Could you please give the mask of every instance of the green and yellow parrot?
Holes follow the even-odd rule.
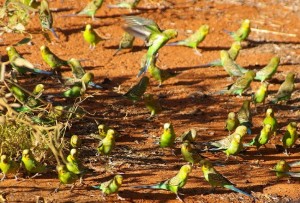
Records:
[[[185,161],[186,161],[192,164],[192,165],[199,164],[202,159],[203,161],[203,158],[192,146],[189,141],[184,141],[181,146],[181,153]]]
[[[295,81],[295,74],[290,72],[291,73],[288,73],[286,77],[284,82],[283,82],[279,88],[278,92],[277,93],[272,101],[272,103],[278,103],[279,101],[288,100],[290,99],[293,92],[295,88],[294,79]]]
[[[213,189],[216,187],[223,187],[231,190],[245,195],[251,198],[253,198],[253,196],[235,187],[236,186],[232,183],[222,175],[213,167],[212,163],[207,160],[203,160],[200,164],[202,164],[202,169],[204,176],[205,180],[213,187]]]
[[[22,3],[27,6],[32,7],[30,8],[36,9],[40,6],[40,2],[35,0],[21,0],[21,4]]]
[[[94,30],[90,24],[87,24],[83,33],[83,37],[85,41],[89,44],[90,48],[91,49],[93,50],[99,42],[105,40],[104,38],[100,37],[96,31],[94,31]]]
[[[255,147],[256,145],[257,150],[263,145],[267,144],[271,137],[272,133],[272,126],[269,124],[265,124],[267,125],[264,125],[262,130],[261,130],[260,134],[255,137],[250,143],[250,146],[254,145]]]
[[[165,123],[164,125],[164,129],[163,133],[160,138],[159,144],[161,148],[169,147],[173,147],[176,136],[175,132],[173,128],[173,125],[170,123]]]
[[[225,129],[228,130],[229,134],[239,126],[239,121],[236,114],[234,112],[230,112],[228,115],[228,117],[225,123]]]
[[[249,71],[245,69],[240,66],[232,59],[230,57],[228,52],[224,50],[221,50],[220,52],[221,64],[224,69],[229,75],[231,77],[236,77],[241,76],[245,73]]]
[[[77,13],[77,15],[86,15],[92,17],[92,20],[94,20],[95,15],[97,11],[101,8],[103,1],[104,0],[91,0],[86,6],[84,9]]]
[[[109,129],[109,127],[107,125],[103,124],[99,124],[98,126],[98,130],[100,138],[101,139],[105,138],[107,134],[107,132]]]
[[[57,39],[58,37],[55,31],[52,26],[53,26],[53,18],[51,12],[49,8],[49,5],[47,0],[41,0],[40,5],[39,14],[39,18],[41,26],[43,31],[46,30],[50,30]]]
[[[252,100],[256,108],[256,104],[261,103],[265,104],[265,99],[267,98],[268,94],[268,85],[270,85],[266,82],[263,82],[259,87],[252,97]]]
[[[132,49],[134,40],[135,40],[135,36],[127,32],[123,32],[125,33],[123,34],[121,40],[119,44],[119,48],[117,49],[113,55],[114,56],[120,51],[123,49]]]
[[[226,161],[231,155],[236,155],[241,151],[243,150],[243,145],[242,140],[243,136],[239,134],[234,134],[234,136],[233,136],[229,146],[228,147],[225,151],[227,157]]]
[[[182,142],[187,141],[191,142],[191,143],[195,142],[197,136],[197,132],[196,130],[192,128],[192,129],[189,130],[185,132],[181,135],[180,139]]]
[[[79,148],[81,146],[82,142],[82,140],[77,136],[79,135],[72,135],[72,136],[70,140],[70,145],[74,148]]]
[[[288,151],[288,148],[290,148],[294,145],[298,138],[297,127],[297,123],[295,122],[290,122],[287,127],[286,131],[282,139],[283,147],[285,148],[285,152],[287,155]]]
[[[22,161],[23,165],[25,168],[29,176],[32,173],[36,173],[36,175],[35,176],[40,173],[45,173],[47,170],[46,165],[43,164],[39,162],[34,158],[32,152],[28,149],[24,149],[22,153]]]
[[[153,20],[140,17],[136,16],[127,16],[123,18],[126,20],[127,24],[128,25],[124,27],[124,30],[137,37],[139,37],[146,41],[146,45],[149,47],[147,53],[146,61],[145,65],[140,71],[138,74],[138,77],[147,71],[148,67],[150,66],[151,62],[158,52],[160,48],[161,48],[170,40],[176,37],[177,37],[177,31],[173,29],[161,30],[158,26]]]
[[[138,83],[128,90],[123,96],[135,102],[141,99],[141,98],[145,92],[149,84],[149,78],[147,76],[143,76]]]
[[[274,134],[275,137],[278,125],[277,119],[275,118],[273,109],[272,108],[268,108],[266,112],[266,116],[263,121],[263,126],[267,125],[268,123],[271,127],[271,134]]]
[[[3,176],[1,179],[2,182],[6,177],[7,175],[12,174],[14,175],[16,180],[18,179],[17,176],[16,176],[20,167],[20,163],[17,163],[17,162],[13,160],[8,158],[7,155],[2,154],[0,160],[0,168],[2,172]]]
[[[225,29],[226,34],[227,32],[235,41],[239,41],[240,42],[246,40],[249,35],[251,32],[250,24],[250,20],[248,19],[244,19],[246,20],[243,20],[240,28],[235,32],[226,31]]]
[[[159,102],[158,99],[151,94],[144,94],[143,99],[146,106],[151,113],[150,118],[155,116],[155,115],[160,113],[162,111],[162,107]]]
[[[58,177],[60,182],[59,187],[55,189],[55,192],[57,192],[61,184],[72,184],[72,186],[70,190],[71,191],[72,191],[75,185],[76,180],[78,180],[78,176],[72,172],[68,170],[66,166],[64,165],[58,165],[56,168],[56,169],[58,173]]]
[[[204,40],[209,32],[209,26],[207,25],[202,25],[197,31],[190,36],[184,40],[179,41],[175,42],[173,42],[166,45],[170,46],[174,46],[179,45],[189,47],[194,49],[196,53],[196,54],[201,55],[197,48],[200,43]]]
[[[123,176],[121,175],[115,175],[113,179],[107,181],[102,183],[101,184],[96,186],[91,186],[94,188],[98,189],[102,191],[103,196],[112,194],[117,193],[119,199],[119,197],[118,192],[123,182]]]
[[[101,140],[97,149],[97,151],[100,153],[98,154],[105,155],[110,155],[110,154],[113,149],[115,145],[115,134],[116,134],[114,130],[113,129],[109,129],[107,132],[107,133],[106,137],[102,140]]]
[[[53,53],[47,46],[44,45],[40,47],[41,55],[43,60],[49,65],[51,69],[55,71],[59,69],[62,66],[68,66],[68,62],[60,58]]]
[[[243,125],[247,127],[247,133],[250,134],[251,134],[252,121],[252,116],[250,106],[250,100],[245,100],[242,105],[238,112],[237,111],[237,115],[240,125]]]
[[[167,190],[172,192],[175,193],[178,199],[183,202],[181,198],[179,196],[178,190],[182,188],[186,183],[187,182],[189,173],[192,171],[192,167],[189,165],[183,165],[180,169],[176,176],[173,177],[167,180],[161,182],[157,184],[151,185],[136,186],[132,186],[130,187],[137,188],[156,189],[163,190]]]
[[[291,166],[284,160],[281,160],[277,162],[277,163],[274,167],[272,171],[276,172],[276,176],[278,180],[279,179],[285,177],[289,177],[288,171],[289,172],[291,170]]]
[[[67,161],[66,166],[69,171],[75,174],[80,176],[80,183],[82,183],[82,178],[85,172],[82,165],[78,159],[78,154],[77,149],[73,148],[74,149],[71,149],[70,153],[67,157]]]
[[[271,78],[276,72],[280,62],[280,58],[278,56],[274,56],[276,57],[273,57],[267,65],[268,66],[266,66],[260,70],[256,72],[255,80],[261,80],[259,81],[264,82],[266,80],[271,79]]]

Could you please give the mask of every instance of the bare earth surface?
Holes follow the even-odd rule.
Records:
[[[33,33],[33,46],[23,45],[17,50],[34,64],[40,64],[42,69],[49,70],[39,54],[39,47],[45,43],[55,53],[63,59],[77,58],[88,59],[82,63],[87,70],[95,74],[95,82],[104,86],[105,90],[89,89],[87,93],[94,95],[83,103],[83,107],[94,116],[99,123],[105,123],[114,128],[123,135],[119,138],[110,158],[112,163],[108,164],[104,158],[95,156],[98,141],[88,134],[97,133],[97,125],[95,121],[87,118],[82,122],[76,123],[72,126],[70,134],[78,134],[84,141],[80,156],[85,166],[91,168],[95,172],[87,174],[84,180],[85,185],[78,186],[70,193],[69,187],[63,186],[58,193],[52,193],[59,183],[55,171],[33,179],[8,179],[0,183],[0,190],[7,193],[8,202],[34,202],[37,196],[42,196],[49,202],[118,202],[116,194],[102,199],[100,191],[91,189],[91,186],[112,178],[114,174],[123,173],[124,181],[119,193],[124,202],[176,202],[176,196],[168,191],[138,190],[128,186],[152,184],[174,176],[182,165],[186,164],[180,153],[180,141],[176,145],[176,157],[168,150],[162,150],[155,144],[162,132],[164,123],[172,122],[177,136],[192,127],[198,130],[197,143],[223,138],[229,134],[224,129],[224,122],[229,111],[237,112],[245,99],[250,99],[251,89],[241,97],[213,94],[231,83],[222,67],[199,68],[199,65],[218,59],[220,50],[229,48],[233,40],[223,30],[237,30],[242,20],[247,18],[251,20],[252,28],[294,34],[298,37],[251,31],[248,42],[243,42],[243,48],[237,60],[239,64],[248,69],[259,69],[267,64],[274,55],[280,56],[282,62],[270,83],[269,99],[265,106],[259,105],[256,114],[253,110],[253,134],[246,137],[247,142],[260,132],[265,109],[269,106],[273,108],[278,119],[280,129],[276,138],[265,148],[260,149],[260,155],[253,147],[236,158],[232,157],[227,161],[224,152],[211,153],[206,151],[202,154],[217,163],[216,169],[243,190],[250,192],[257,198],[257,202],[300,202],[300,182],[296,179],[288,179],[277,180],[275,174],[269,171],[281,158],[291,162],[300,159],[300,145],[292,148],[290,157],[275,149],[274,144],[281,144],[280,139],[284,133],[286,125],[291,121],[299,122],[299,112],[300,96],[297,90],[287,104],[270,105],[269,100],[275,94],[289,71],[300,73],[300,3],[292,0],[260,0],[256,1],[246,0],[219,0],[215,1],[205,0],[194,3],[186,3],[186,0],[174,0],[174,6],[169,8],[156,8],[157,4],[142,0],[138,7],[142,9],[131,14],[154,19],[162,29],[171,28],[177,29],[179,34],[176,40],[183,39],[203,24],[210,25],[210,31],[204,42],[200,44],[201,56],[194,54],[193,50],[185,47],[163,47],[159,53],[158,66],[176,71],[179,75],[166,81],[160,88],[152,77],[147,92],[158,95],[165,110],[154,119],[148,121],[149,113],[142,101],[135,104],[121,96],[129,88],[139,80],[136,75],[140,67],[140,60],[146,51],[142,41],[136,40],[132,51],[123,50],[117,56],[113,56],[123,32],[121,27],[124,23],[121,17],[131,13],[126,10],[106,8],[113,1],[105,1],[102,7],[97,13],[95,21],[85,17],[62,17],[76,12],[83,8],[88,1],[66,0],[62,4],[60,0],[50,2],[51,9],[59,9],[53,12],[54,24],[60,39],[49,43],[41,34],[37,15],[33,16],[27,31]],[[182,191],[184,202],[252,202],[246,196],[218,187],[213,193],[209,184],[205,181],[200,167],[194,167],[189,179]],[[92,52],[82,38],[82,32],[86,23],[91,23],[98,32],[111,39],[101,42]],[[7,60],[5,48],[23,38],[21,34],[3,34],[0,46],[0,53]],[[62,91],[62,87],[54,84],[53,79],[47,77],[44,81],[47,90],[45,94]],[[32,84],[21,84],[29,88],[41,80],[32,76]],[[252,91],[256,90],[260,83],[256,81],[251,84]],[[70,70],[65,68],[63,75],[70,75]],[[296,83],[296,90],[300,87]]]

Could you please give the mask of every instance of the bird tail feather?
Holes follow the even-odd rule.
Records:
[[[231,190],[245,195],[252,198],[254,197],[252,195],[245,192],[239,189],[232,185],[224,185],[224,187]]]

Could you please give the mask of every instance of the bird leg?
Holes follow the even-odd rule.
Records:
[[[180,202],[184,202],[182,198],[180,197],[178,193],[176,193],[176,197]]]
[[[201,52],[196,48],[195,47],[194,51],[196,55],[201,56],[202,56]]]
[[[126,199],[122,197],[121,197],[118,193],[117,195],[117,199],[123,201]]]
[[[32,179],[38,176],[41,176],[41,174],[37,173],[31,177],[30,178]]]
[[[60,188],[61,184],[60,182],[58,186],[54,191],[54,193],[57,193]]]
[[[19,180],[17,176],[18,175],[14,175],[16,181],[18,181]]]
[[[6,175],[3,173],[3,177],[1,178],[1,182],[5,179]]]
[[[70,189],[70,192],[72,192],[75,186],[75,182],[74,185],[73,183]]]

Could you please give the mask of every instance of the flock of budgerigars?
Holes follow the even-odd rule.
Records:
[[[209,151],[224,151],[228,157],[237,155],[248,147],[254,146],[258,149],[267,143],[276,135],[278,124],[272,108],[268,108],[259,134],[249,143],[243,143],[243,139],[246,134],[251,134],[252,121],[250,105],[264,104],[268,95],[268,82],[276,72],[281,60],[275,55],[266,66],[258,71],[248,70],[238,65],[235,61],[242,47],[241,43],[246,40],[251,31],[250,20],[245,19],[237,31],[228,33],[234,41],[230,49],[220,51],[220,59],[203,66],[221,66],[228,73],[233,82],[227,89],[221,90],[218,94],[238,95],[242,96],[244,92],[248,90],[252,81],[258,80],[262,83],[250,100],[245,100],[238,113],[230,112],[226,121],[226,128],[229,132],[228,136],[221,140],[204,143]],[[143,39],[147,48],[147,52],[141,60],[141,68],[138,73],[138,77],[142,76],[138,83],[133,86],[123,96],[135,102],[142,100],[150,111],[152,117],[161,112],[162,108],[156,96],[149,94],[145,94],[150,78],[144,75],[148,72],[161,85],[166,79],[177,76],[168,70],[160,69],[156,64],[159,50],[165,45],[176,46],[186,46],[194,49],[196,54],[200,55],[197,46],[204,40],[209,31],[209,25],[203,25],[185,40],[169,43],[168,42],[177,37],[178,32],[174,29],[162,30],[153,20],[135,16],[124,16],[125,22],[123,35],[116,54],[122,49],[131,49],[136,36]],[[154,185],[140,186],[130,186],[134,188],[143,188],[168,190],[176,194],[178,199],[182,201],[177,191],[185,186],[194,165],[201,165],[205,180],[213,187],[223,187],[243,194],[254,200],[254,196],[238,189],[228,180],[214,168],[212,163],[200,155],[195,148],[195,143],[197,132],[193,128],[181,136],[182,145],[181,152],[184,159],[188,164],[182,166],[179,171],[174,177]],[[38,74],[55,75],[61,76],[60,66],[69,66],[74,76],[67,82],[73,82],[73,86],[60,95],[66,97],[81,97],[85,92],[88,86],[101,89],[102,87],[93,82],[93,73],[85,72],[79,60],[73,59],[66,61],[59,58],[46,45],[40,48],[43,60],[51,67],[52,71],[45,71],[36,68],[19,54],[15,47],[11,46],[6,49],[12,69],[12,77],[15,81],[17,74],[31,72]],[[58,178],[62,184],[75,184],[76,180],[81,180],[86,171],[78,158],[78,148],[81,144],[80,137],[73,135],[70,141],[72,148],[67,158],[67,164],[57,166]],[[21,3],[38,10],[41,26],[44,31],[51,30],[54,36],[57,37],[52,25],[53,21],[47,0],[36,1],[20,0]],[[116,131],[102,124],[98,128],[101,141],[97,149],[100,155],[109,156],[115,145],[115,138],[119,136]],[[295,73],[288,72],[276,95],[272,95],[271,103],[285,102],[290,99],[295,87]],[[30,149],[24,149],[22,155],[22,165],[29,174],[42,173],[46,171],[46,166],[36,161]],[[298,138],[296,122],[289,122],[281,141],[287,155],[289,148],[293,147]],[[176,137],[171,123],[165,123],[163,132],[158,143],[161,148],[173,148]],[[103,195],[117,193],[122,184],[123,179],[122,175],[115,175],[113,179],[94,187],[102,190]],[[291,172],[291,166],[300,165],[300,162],[288,163],[281,159],[274,168],[274,173],[278,178],[290,176],[299,177],[300,173]],[[2,155],[0,165],[4,179],[6,174],[16,174],[20,165],[5,155]],[[84,40],[94,49],[97,44],[103,40],[93,29],[92,25],[87,24],[83,33]],[[97,10],[101,7],[103,0],[92,0],[83,10],[75,15],[87,15],[93,18]],[[28,100],[17,86],[12,86],[10,90],[18,100],[34,108],[36,103]],[[133,0],[120,3],[111,7],[134,9],[140,0]],[[38,98],[44,87],[40,83],[31,94]]]

